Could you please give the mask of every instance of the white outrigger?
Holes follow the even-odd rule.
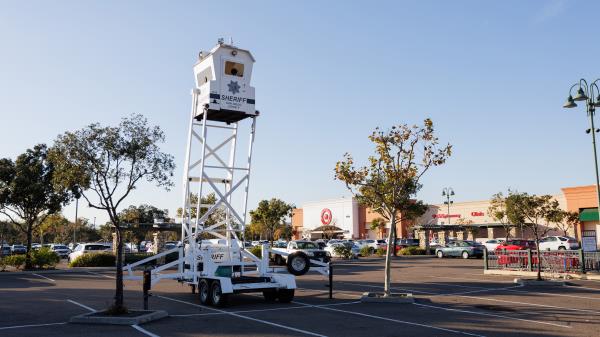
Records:
[[[244,248],[243,234],[245,227],[252,155],[258,112],[255,108],[255,89],[249,85],[254,59],[249,51],[226,44],[221,40],[210,52],[200,52],[198,63],[194,67],[196,88],[192,89],[192,102],[183,184],[184,188],[181,229],[182,246],[168,250],[124,267],[125,279],[139,280],[143,277],[134,274],[134,268],[174,253],[178,255],[177,260],[159,266],[151,270],[150,283],[154,284],[166,278],[190,284],[193,294],[198,288],[201,304],[221,306],[226,304],[229,294],[249,292],[262,292],[267,301],[291,302],[296,288],[295,276],[309,264],[317,271],[325,275],[331,272],[327,263],[313,260],[301,253],[288,254],[285,250],[272,249],[263,244],[261,259]],[[271,250],[282,256],[288,256],[288,269],[292,274],[285,272],[285,268],[269,267],[269,258]],[[242,154],[237,148],[244,129],[249,133],[246,153]],[[236,158],[243,158],[243,164],[236,167]]]

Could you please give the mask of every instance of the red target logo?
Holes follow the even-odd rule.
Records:
[[[326,208],[322,210],[321,215],[321,221],[323,225],[328,225],[331,223],[332,219],[332,213],[330,209]]]

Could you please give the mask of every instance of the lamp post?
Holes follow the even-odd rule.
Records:
[[[576,101],[586,101],[586,106],[587,114],[590,119],[590,128],[585,130],[587,133],[592,135],[592,140],[594,160],[596,180],[596,184],[598,203],[598,211],[600,215],[600,178],[598,168],[596,141],[595,133],[600,132],[600,129],[596,129],[594,125],[594,118],[595,108],[600,106],[600,89],[597,84],[600,80],[599,78],[589,84],[585,79],[580,79],[579,82],[572,85],[569,91],[569,95],[566,102],[563,106],[565,108],[572,108],[577,107]],[[572,96],[572,90],[576,87],[578,87],[575,97]],[[597,95],[594,99],[594,92]]]
[[[445,205],[447,205],[447,215],[448,225],[450,225],[450,206],[453,202],[451,199],[451,197],[455,195],[455,194],[452,188],[450,187],[445,187],[447,188],[443,188],[442,195],[442,196],[446,198],[446,200],[444,202]]]

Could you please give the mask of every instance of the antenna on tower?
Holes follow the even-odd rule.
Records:
[[[233,45],[233,39],[231,36],[229,39],[229,43],[232,47]]]

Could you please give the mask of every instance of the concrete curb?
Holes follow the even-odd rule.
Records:
[[[519,278],[515,278],[513,283],[523,286],[565,286],[565,281],[548,280],[526,279]]]
[[[375,293],[365,292],[361,297],[360,301],[363,303],[383,303],[406,304],[410,304],[414,303],[414,299],[412,293],[393,293],[388,297],[383,297],[383,293]]]
[[[135,325],[157,320],[168,316],[168,312],[161,310],[154,310],[156,311],[148,310],[131,310],[134,312],[144,312],[146,313],[135,317],[104,316],[96,316],[99,312],[92,312],[72,317],[69,321],[70,323],[87,324],[121,325]]]
[[[505,270],[495,270],[489,269],[484,271],[484,275],[490,275],[513,276],[536,277],[538,272],[532,271],[527,271]],[[600,280],[600,274],[581,274],[569,273],[560,274],[560,277],[566,279],[591,280]],[[542,276],[547,278],[551,277],[555,275],[550,273],[542,272]]]

